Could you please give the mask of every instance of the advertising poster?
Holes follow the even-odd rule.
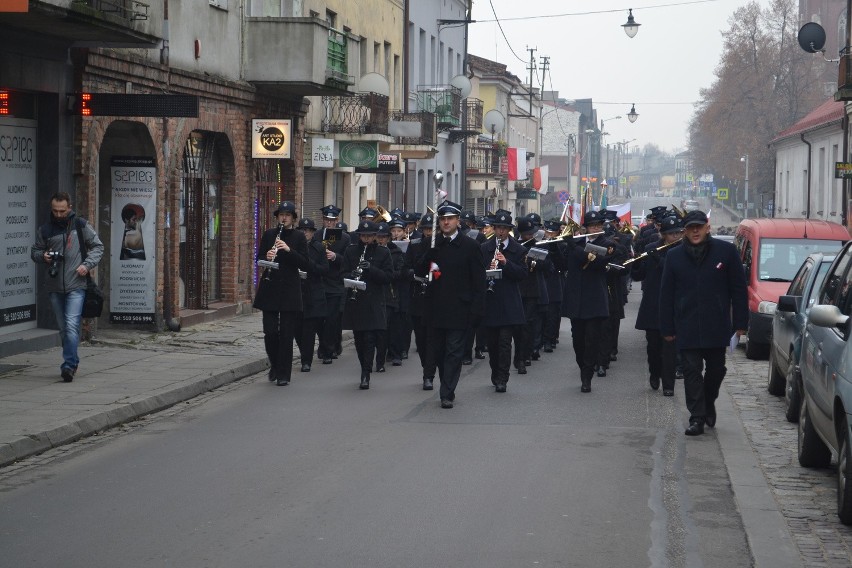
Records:
[[[20,119],[0,119],[0,191],[2,195],[0,202],[0,217],[2,221],[2,244],[0,248],[0,274],[0,334],[35,327],[36,313],[36,266],[30,256],[31,247],[35,243],[37,226],[36,213],[36,121]]]
[[[115,323],[144,324],[154,323],[156,292],[156,208],[157,199],[155,162],[153,157],[114,157],[111,162],[111,184],[112,188],[111,223],[110,322]]]

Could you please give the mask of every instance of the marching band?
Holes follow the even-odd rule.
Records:
[[[290,280],[300,287],[302,311],[295,332],[304,373],[311,370],[314,340],[318,338],[317,358],[330,365],[340,354],[342,329],[353,331],[360,367],[360,389],[370,389],[371,372],[385,373],[385,365],[401,366],[408,357],[412,334],[422,373],[422,389],[432,391],[436,373],[439,379],[441,408],[452,408],[461,367],[488,356],[494,391],[505,393],[513,365],[518,374],[525,374],[534,362],[557,348],[561,318],[569,318],[581,393],[590,393],[593,377],[604,377],[618,354],[618,337],[630,280],[643,283],[636,328],[646,332],[649,387],[672,397],[679,351],[662,336],[659,312],[661,279],[667,253],[681,243],[683,212],[655,206],[641,230],[618,218],[614,211],[587,211],[581,225],[575,222],[545,221],[533,214],[513,219],[509,210],[479,217],[446,199],[434,212],[424,215],[377,207],[361,210],[358,227],[349,235],[339,226],[340,209],[333,205],[322,207],[322,230],[303,218],[298,227],[311,245],[300,251],[299,268],[305,271],[301,281]],[[278,234],[294,225],[294,207],[287,202],[276,210],[288,224],[266,232],[257,259],[280,259]],[[271,377],[283,385],[289,382],[285,349],[270,349]],[[262,280],[258,297],[267,297],[269,285]]]

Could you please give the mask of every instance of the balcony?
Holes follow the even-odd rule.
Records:
[[[449,85],[442,85],[434,86],[422,85],[417,87],[417,100],[419,110],[433,113],[436,117],[437,131],[444,131],[460,127],[461,122],[461,90]]]
[[[483,101],[473,98],[467,98],[461,102],[462,106],[462,113],[461,122],[458,128],[451,129],[449,132],[449,141],[453,143],[482,133],[483,113]]]
[[[322,97],[323,113],[321,128],[322,132],[338,134],[369,135],[371,134],[388,136],[389,112],[389,97],[373,93],[361,93],[353,96],[326,96]]]
[[[466,171],[468,175],[480,175],[497,176],[501,175],[499,151],[495,144],[487,143],[474,143],[467,146],[467,166]]]
[[[304,96],[337,95],[346,94],[355,82],[354,76],[350,73],[351,65],[350,54],[357,53],[358,40],[351,36],[333,29],[325,21],[311,17],[245,17],[244,47],[245,59],[244,78],[257,86],[279,93]]]
[[[390,134],[395,137],[395,143],[403,145],[426,145],[433,146],[437,143],[435,125],[436,119],[435,115],[429,112],[406,113],[400,110],[394,110],[391,115]]]
[[[162,3],[153,7],[148,3],[136,0],[29,0],[29,12],[19,13],[0,13],[0,24],[30,34],[53,37],[66,41],[73,47],[84,47],[153,48],[158,47],[162,37],[163,18]]]

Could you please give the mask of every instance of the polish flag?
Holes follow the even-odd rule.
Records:
[[[508,180],[515,181],[527,179],[528,175],[527,171],[526,148],[515,148],[509,147],[507,150],[508,172]]]
[[[533,186],[540,194],[544,195],[548,193],[549,179],[549,165],[545,165],[538,168],[533,168]]]
[[[608,206],[608,210],[615,210],[618,216],[620,221],[625,222],[629,224],[631,223],[631,206],[630,202],[621,204]]]

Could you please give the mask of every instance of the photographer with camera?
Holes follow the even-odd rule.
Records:
[[[39,227],[31,254],[34,262],[47,264],[49,277],[46,281],[46,286],[59,328],[63,349],[63,362],[60,367],[61,378],[66,382],[72,382],[79,363],[78,348],[83,305],[87,286],[87,277],[103,257],[104,246],[94,229],[85,219],[77,217],[73,211],[69,194],[64,192],[57,192],[50,199],[51,221]],[[86,257],[82,256],[79,235],[83,235]]]

